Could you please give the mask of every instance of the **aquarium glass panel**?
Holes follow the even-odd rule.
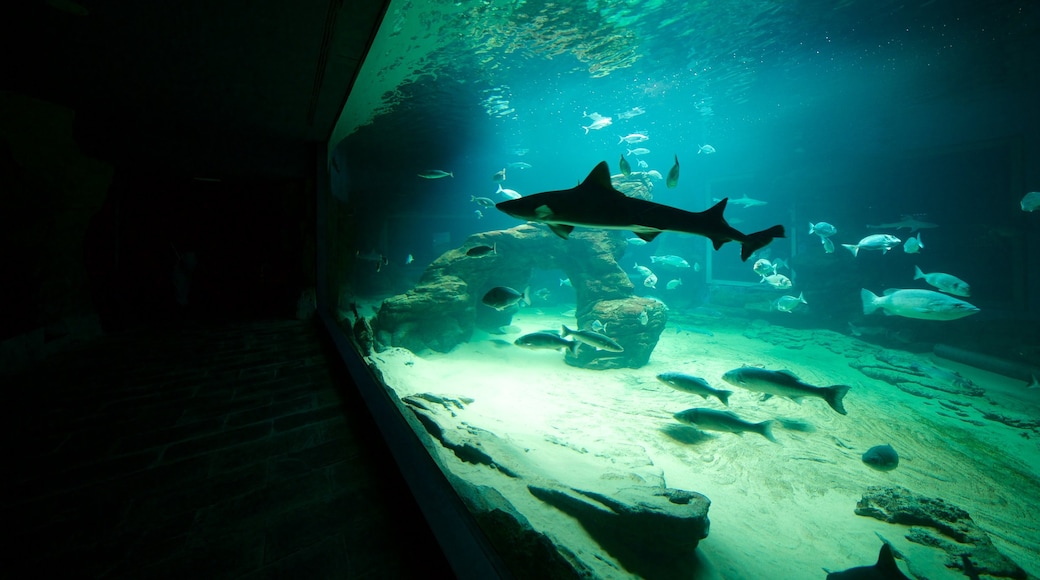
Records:
[[[514,574],[519,577],[797,579],[823,577],[1015,577],[1040,576],[1040,206],[1040,23],[1037,2],[744,0],[728,1],[394,1],[390,5],[329,143],[324,304]]]

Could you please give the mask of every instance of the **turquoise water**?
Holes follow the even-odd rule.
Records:
[[[1040,189],[1040,121],[1035,104],[1040,78],[1040,15],[1034,2],[922,2],[591,2],[393,3],[348,105],[351,131],[331,154],[334,206],[332,292],[345,319],[354,320],[350,302],[374,325],[374,359],[402,398],[423,393],[481,398],[478,385],[444,378],[492,363],[500,375],[493,400],[500,401],[512,367],[533,365],[558,384],[613,385],[616,404],[634,387],[644,435],[666,441],[645,444],[664,484],[680,481],[716,501],[711,513],[750,517],[719,504],[736,495],[721,483],[675,475],[673,412],[705,401],[670,402],[653,375],[680,371],[704,377],[714,388],[730,388],[721,375],[744,364],[791,370],[815,385],[849,383],[850,417],[843,423],[824,406],[744,399],[740,412],[768,420],[801,412],[805,420],[834,427],[828,436],[795,432],[777,437],[796,461],[823,439],[831,452],[818,461],[861,470],[858,453],[896,437],[921,465],[928,445],[939,446],[948,428],[963,444],[955,454],[991,453],[984,462],[1026,475],[992,497],[1038,496],[1039,390],[1026,388],[1040,365],[1038,321],[1040,216],[1019,207],[1024,195]],[[644,245],[627,230],[606,234],[580,227],[565,241],[504,213],[473,200],[506,201],[500,187],[526,196],[574,187],[605,159],[619,189],[635,180],[654,202],[697,213],[728,197],[725,220],[744,234],[781,224],[788,234],[742,262],[737,242],[716,250],[699,235],[666,232]],[[522,333],[568,326],[586,328],[606,321],[604,333],[626,345],[649,341],[649,361],[589,372],[589,359],[520,349],[512,344]],[[822,472],[819,484],[858,499],[866,484],[918,484],[918,493],[968,502],[970,484],[930,485],[946,476],[878,479],[870,472],[860,480]],[[815,569],[873,562],[871,532],[856,546],[826,544],[827,531],[806,525],[803,551],[830,555],[831,562],[798,561]],[[614,432],[591,435],[576,425],[568,434],[522,432],[492,413],[471,419],[475,425],[574,448],[587,440],[621,441]],[[1010,529],[1015,519],[981,500],[968,510],[1016,555],[1040,548]],[[711,549],[711,534],[699,548],[713,564],[694,576],[754,577],[753,554]],[[729,453],[748,462],[765,461],[744,449],[716,434],[705,440],[684,440],[682,455]],[[495,285],[528,292],[530,304],[494,311],[480,300]],[[971,304],[964,316],[947,320],[918,298]],[[879,308],[867,307],[864,289],[878,296],[896,289],[930,292],[895,294]],[[526,377],[541,403],[558,396],[555,386]],[[948,448],[931,460],[972,472]],[[869,235],[898,237],[886,252],[870,248]],[[889,431],[863,426],[909,419],[911,425]],[[593,267],[590,256],[603,249],[615,262]],[[667,188],[664,178],[678,159],[679,184]],[[951,287],[932,274],[949,274],[971,288]],[[617,575],[654,575],[622,563]],[[809,233],[821,221],[835,226],[831,235]],[[539,526],[542,511],[516,508]],[[753,448],[769,457],[771,442],[761,439]],[[465,255],[476,246],[495,247],[491,254]],[[821,519],[829,525],[845,525],[837,512]],[[793,569],[775,577],[816,577]],[[637,176],[622,177],[622,157]],[[625,300],[613,311],[605,297]],[[578,405],[574,416],[598,412]],[[1034,574],[1037,561],[1018,563]]]

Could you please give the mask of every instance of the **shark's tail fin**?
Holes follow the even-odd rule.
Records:
[[[742,243],[741,254],[741,260],[745,261],[756,251],[766,246],[775,238],[785,238],[785,231],[783,225],[776,225],[767,229],[747,235]]]

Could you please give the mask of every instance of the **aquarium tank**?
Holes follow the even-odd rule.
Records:
[[[1037,2],[744,0],[705,2],[392,0],[326,149],[328,186],[321,195],[321,309],[350,357],[358,385],[373,384],[394,412],[378,420],[404,424],[509,575],[521,578],[1027,578],[1040,576],[1040,210],[1040,11]]]

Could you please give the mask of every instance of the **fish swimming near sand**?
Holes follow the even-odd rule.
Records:
[[[565,350],[570,351],[571,355],[576,355],[576,350],[579,343],[576,341],[567,340],[554,332],[542,331],[524,335],[514,341],[514,345],[530,349]]]
[[[710,396],[715,397],[721,401],[724,405],[728,406],[728,397],[733,394],[732,391],[717,389],[710,386],[705,379],[677,372],[669,372],[657,374],[657,379],[666,384],[678,390],[697,395],[707,399]]]
[[[608,336],[589,330],[572,330],[563,324],[561,335],[564,338],[571,336],[577,341],[595,348],[598,350],[603,350],[611,352],[623,352],[624,350],[622,346]]]
[[[778,443],[772,432],[772,421],[768,420],[757,423],[744,420],[732,412],[703,408],[693,408],[674,414],[674,419],[701,429],[739,434],[750,431],[761,434],[771,442]]]
[[[774,238],[785,237],[783,225],[778,225],[752,234],[745,234],[731,227],[723,216],[727,199],[702,212],[691,212],[652,202],[626,196],[611,185],[608,166],[605,161],[597,165],[583,182],[575,188],[541,193],[498,203],[495,208],[515,218],[545,224],[560,237],[566,239],[576,226],[609,229],[628,230],[649,243],[665,230],[704,236],[710,239],[716,251],[731,240],[741,244],[741,259],[745,261],[755,251],[769,244]]]
[[[511,288],[499,286],[491,289],[482,297],[482,303],[490,307],[500,311],[523,302],[530,307],[531,303],[529,287],[521,293]]]
[[[897,566],[891,549],[888,544],[883,544],[880,550],[877,562],[873,565],[856,567],[837,572],[828,572],[826,580],[909,580]]]
[[[805,397],[814,397],[822,399],[834,410],[843,415],[848,414],[843,404],[843,399],[851,387],[844,385],[835,385],[824,387],[817,387],[804,382],[790,371],[784,370],[775,371],[756,367],[746,367],[730,370],[723,375],[723,379],[729,383],[753,391],[763,393],[766,399],[774,395],[785,397],[798,402]]]
[[[893,447],[889,444],[873,446],[865,452],[861,458],[864,463],[877,470],[884,471],[890,471],[896,468],[899,462],[899,456]]]

